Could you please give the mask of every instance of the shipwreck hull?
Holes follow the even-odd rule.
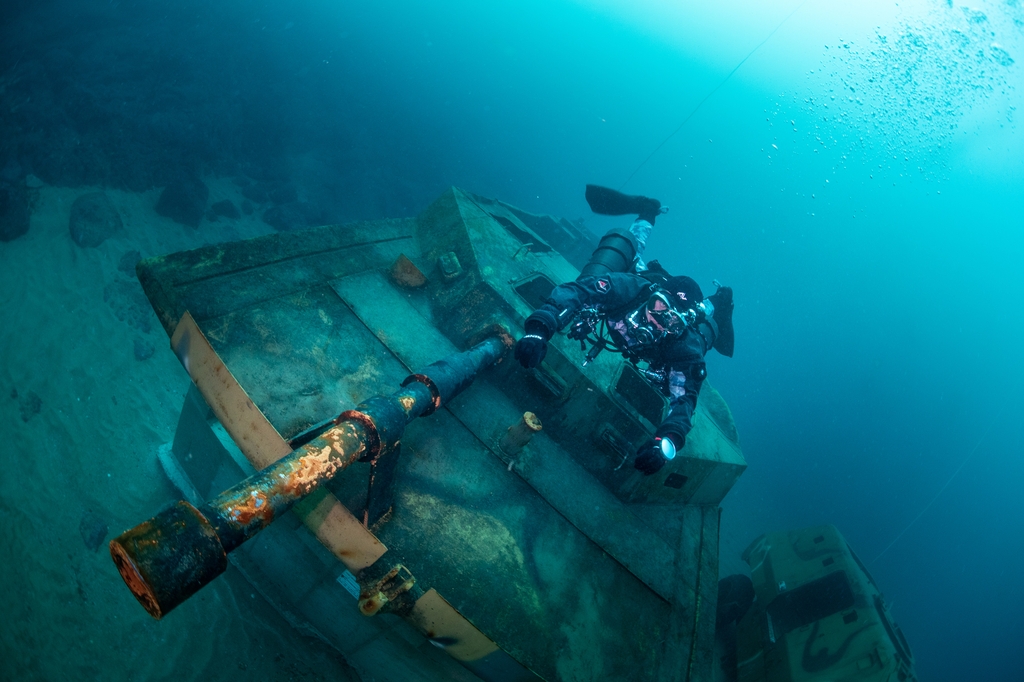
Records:
[[[687,447],[656,476],[644,477],[632,468],[631,455],[665,412],[665,400],[622,360],[607,353],[583,369],[577,343],[556,336],[542,368],[527,373],[507,357],[434,415],[408,425],[398,449],[373,464],[359,462],[230,556],[249,581],[294,624],[325,637],[366,679],[391,680],[647,680],[711,680],[718,565],[719,503],[745,467],[728,406],[705,382]],[[320,227],[150,259],[139,264],[139,278],[194,383],[184,402],[174,445],[161,454],[166,470],[194,504],[210,498],[288,453],[300,435],[368,397],[393,391],[411,372],[495,333],[518,336],[524,319],[557,282],[576,278],[580,254],[589,253],[589,238],[564,221],[536,216],[452,188],[417,218]],[[400,566],[423,592],[411,611],[366,617],[357,607],[357,596],[375,590],[381,577]],[[527,411],[537,414],[544,429],[509,438]]]

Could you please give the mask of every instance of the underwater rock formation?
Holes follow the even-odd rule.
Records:
[[[72,240],[81,247],[97,247],[104,241],[119,232],[123,225],[119,213],[110,198],[104,192],[94,192],[79,196],[72,204],[69,221],[69,228]]]
[[[204,214],[209,196],[209,190],[203,181],[193,174],[181,174],[169,183],[162,192],[155,208],[156,212],[181,224],[196,228]]]
[[[213,216],[213,219],[224,217],[233,220],[239,219],[242,216],[238,209],[231,200],[225,199],[211,205],[208,214]]]
[[[27,194],[24,188],[11,184],[0,184],[0,241],[10,241],[28,232],[30,222],[30,213]]]

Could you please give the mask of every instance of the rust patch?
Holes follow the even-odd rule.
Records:
[[[340,431],[336,434],[337,438],[341,439],[343,431],[360,443],[358,451],[350,454],[355,457],[364,460],[368,458],[365,453],[369,453],[369,459],[375,458],[380,451],[381,443],[379,432],[372,418],[367,414],[354,410],[349,410],[340,414],[336,420]],[[329,434],[334,438],[334,428]]]
[[[492,322],[477,330],[467,337],[467,346],[474,347],[492,337],[496,337],[502,344],[504,348],[501,356],[495,362],[496,364],[501,362],[509,350],[514,347],[516,340],[504,323]]]
[[[303,496],[307,494],[324,480],[333,476],[339,469],[343,468],[341,462],[331,456],[332,450],[338,450],[343,457],[344,451],[337,439],[332,445],[323,447],[317,450],[312,450],[307,454],[299,458],[295,463],[292,471],[283,487],[288,495]]]
[[[542,422],[533,412],[525,412],[519,422],[509,427],[498,443],[498,448],[510,457],[516,457],[530,441],[535,433],[542,430]],[[511,471],[515,460],[509,462],[509,471]]]
[[[248,526],[254,519],[259,519],[262,525],[267,525],[273,520],[274,516],[273,508],[268,502],[267,496],[261,490],[253,490],[244,499],[244,504],[231,505],[228,509],[228,516],[234,522],[242,526]]]
[[[441,399],[439,391],[434,382],[429,376],[419,373],[409,375],[403,382],[401,386],[405,387],[414,382],[417,382],[426,386],[431,395],[432,408],[424,412],[422,416],[428,416],[441,407]],[[410,397],[409,400],[415,400]],[[406,409],[407,414],[410,411]]]
[[[417,401],[411,396],[403,396],[398,399],[401,405],[406,414],[409,414]]]
[[[506,350],[506,351],[513,348],[516,342],[515,338],[512,335],[503,325],[498,325],[498,331],[497,335]]]
[[[163,614],[154,595],[132,560],[121,544],[115,539],[109,543],[109,549],[113,560],[122,578],[134,596],[152,617],[159,620]]]
[[[361,613],[366,616],[371,616],[376,614],[388,602],[388,598],[381,592],[378,592],[374,595],[361,598],[358,605]]]
[[[395,283],[401,286],[409,288],[418,288],[423,286],[427,283],[427,279],[423,273],[414,265],[410,259],[403,254],[400,254],[390,269],[390,274]]]
[[[357,425],[349,421],[345,421],[320,436],[321,440],[330,442],[330,447],[338,457],[345,461],[346,457],[353,459],[358,458],[365,451],[366,446],[363,442],[363,436],[357,431]],[[346,439],[349,441],[354,441],[359,445],[354,452],[346,453],[343,443]]]

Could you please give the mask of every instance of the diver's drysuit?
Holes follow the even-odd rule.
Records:
[[[587,362],[607,347],[635,363],[648,363],[640,372],[670,400],[670,413],[658,428],[654,438],[639,449],[635,467],[647,475],[657,471],[682,448],[692,425],[692,417],[706,372],[704,356],[712,347],[731,358],[733,350],[732,289],[722,286],[706,300],[696,282],[688,277],[671,277],[655,260],[645,267],[640,258],[656,217],[667,210],[655,199],[630,195],[588,184],[585,196],[594,212],[604,215],[638,214],[628,233],[614,230],[605,235],[578,280],[555,287],[546,303],[525,320],[525,335],[516,344],[515,357],[526,368],[536,367],[544,359],[548,339],[572,321],[569,337],[593,344]]]
[[[650,363],[644,375],[670,399],[670,412],[657,430],[656,437],[671,437],[677,449],[681,448],[690,429],[699,391],[706,375],[704,356],[715,344],[720,330],[712,312],[720,307],[723,313],[731,308],[731,290],[722,287],[710,300],[705,300],[696,282],[688,277],[673,277],[660,287],[637,273],[609,273],[562,284],[553,290],[547,302],[526,319],[526,335],[536,335],[547,341],[586,308],[591,308],[606,322],[608,334],[628,359]],[[651,338],[633,323],[651,325],[643,314],[631,321],[659,289],[669,295],[680,309],[693,311],[694,319],[674,333],[666,333],[659,338]]]

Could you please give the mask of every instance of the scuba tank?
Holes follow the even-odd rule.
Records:
[[[628,229],[620,228],[612,228],[600,240],[588,263],[584,266],[578,279],[586,277],[616,272],[627,272],[632,269],[637,255],[638,246],[635,238]]]

